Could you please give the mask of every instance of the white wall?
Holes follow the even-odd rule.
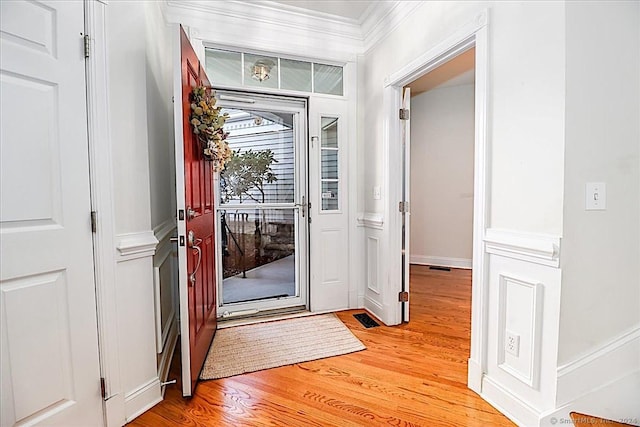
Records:
[[[472,251],[474,131],[474,84],[467,84],[459,86],[436,88],[412,97],[411,102],[411,228],[410,251],[412,263],[471,267]]]
[[[568,2],[567,7],[567,76],[564,223],[563,234],[561,316],[558,362],[562,365],[570,364],[577,359],[591,353],[631,331],[640,329],[640,4],[636,2]],[[606,182],[607,197],[605,211],[585,211],[585,186],[586,182]],[[627,369],[640,369],[640,362],[636,359]],[[606,366],[607,370],[619,370],[619,366]],[[640,337],[636,346],[640,349]]]
[[[110,2],[106,8],[108,57],[109,117],[113,160],[114,184],[114,207],[117,254],[115,293],[117,319],[113,327],[117,327],[119,371],[110,375],[120,375],[121,390],[110,390],[124,406],[123,415],[127,422],[161,399],[157,361],[156,298],[157,290],[154,283],[154,255],[158,241],[153,228],[172,216],[170,144],[171,127],[170,106],[170,90],[167,86],[170,70],[163,58],[171,52],[163,44],[162,18],[156,3],[136,2]]]
[[[371,198],[372,186],[380,184],[384,175],[382,146],[383,128],[383,87],[385,78],[451,35],[459,28],[473,19],[478,12],[489,7],[489,117],[491,182],[490,226],[507,229],[560,235],[562,224],[564,109],[564,2],[425,2],[388,37],[368,51],[365,59],[368,72],[360,83],[364,96],[365,110],[362,127],[367,147],[365,154],[365,210],[369,212],[383,212],[385,201]]]
[[[474,289],[474,302],[484,297],[482,311],[487,311],[484,349],[472,349],[473,367],[470,363],[470,380],[484,397],[521,425],[538,425],[541,414],[554,409],[556,400],[557,355],[560,275],[558,256],[562,223],[564,164],[565,79],[565,2],[425,2],[404,20],[389,36],[366,53],[364,64],[368,72],[360,83],[365,109],[360,128],[366,141],[365,160],[365,211],[373,213],[386,213],[390,225],[397,222],[397,200],[372,199],[372,188],[377,185],[395,186],[398,172],[387,170],[387,155],[399,144],[394,138],[386,142],[384,88],[386,79],[469,24],[475,23],[479,13],[488,7],[487,153],[488,217],[487,230],[478,230],[481,236],[493,239],[479,249],[488,251],[484,274],[485,289]],[[381,265],[375,282],[382,282],[382,294],[365,288],[365,306],[376,313],[390,311],[397,303],[400,275],[398,267],[389,262]],[[380,238],[384,241],[377,259],[395,260],[395,254],[384,252],[388,242],[396,243],[397,229],[367,230],[365,239]],[[522,339],[518,356],[507,354],[505,348],[506,331],[512,331]],[[482,316],[475,311],[476,320]]]

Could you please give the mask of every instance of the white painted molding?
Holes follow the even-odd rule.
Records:
[[[508,230],[494,229],[487,229],[484,237],[485,247],[487,253],[558,268],[560,264],[560,237],[542,234],[527,233]]]
[[[158,366],[158,375],[161,382],[167,382],[170,371],[170,367],[178,338],[178,328],[177,323],[175,320],[171,325],[165,347],[162,352]],[[161,386],[161,389],[163,396],[167,386]]]
[[[382,1],[380,2],[375,2],[375,7],[366,10],[362,18],[361,28],[363,36],[364,44],[363,52],[366,52],[374,48],[377,44],[383,40],[391,33],[409,16],[419,7],[422,6],[423,2],[415,1],[404,1],[386,2]]]
[[[482,388],[482,380],[484,375],[481,366],[474,360],[470,358],[468,360],[468,373],[467,384],[469,388],[478,394],[481,394]]]
[[[455,268],[468,269],[472,269],[472,259],[468,259],[445,257],[430,256],[416,255],[410,255],[410,263],[413,264],[421,265],[438,266]]]
[[[557,407],[566,404],[600,387],[613,379],[628,375],[640,368],[640,324],[630,329],[597,347],[590,352],[568,363],[558,367],[557,394]]]
[[[171,324],[176,316],[175,309],[172,309],[167,318],[167,324],[163,325],[161,319],[162,319],[161,300],[161,289],[162,285],[161,280],[161,268],[169,258],[173,251],[171,245],[162,245],[162,249],[154,255],[153,265],[154,301],[154,308],[156,332],[156,349],[158,354],[162,353]],[[170,276],[173,277],[173,270]],[[169,288],[174,288],[170,284]]]
[[[154,406],[162,400],[162,395],[160,389],[160,381],[157,376],[146,383],[141,385],[133,391],[126,394],[125,399],[126,423],[130,422],[134,419]]]
[[[103,0],[85,1],[85,31],[90,38],[91,54],[86,60],[87,112],[90,160],[91,200],[92,210],[97,212],[97,225],[94,237],[94,250],[99,344],[101,377],[105,379],[105,384],[107,399],[104,405],[106,427],[119,427],[125,423],[125,409],[120,364],[120,341],[118,335],[118,301],[116,285],[116,269],[117,255],[114,249],[116,245],[115,217],[114,213],[113,164],[112,160],[113,146],[111,137],[108,68],[107,35],[107,2]]]
[[[519,426],[539,426],[540,413],[499,383],[485,375],[482,381],[482,390],[481,397],[488,402],[506,416]]]
[[[374,229],[382,230],[384,227],[384,217],[382,213],[377,213],[365,212],[367,213],[362,213],[358,215],[357,220],[357,225],[360,227],[364,227]]]
[[[159,243],[152,230],[142,232],[121,234],[116,236],[117,245],[116,246],[121,257],[117,262],[125,261],[133,259],[153,256],[155,253],[156,247]]]
[[[250,2],[233,0],[222,2],[209,2],[190,0],[165,0],[162,5],[163,13],[168,22],[181,23],[189,27],[189,37],[212,41],[218,39],[210,37],[210,31],[204,21],[216,22],[223,26],[227,25],[257,28],[278,28],[280,33],[286,32],[291,40],[312,40],[321,47],[328,39],[335,41],[341,40],[344,50],[356,54],[362,54],[374,47],[392,32],[424,2],[416,1],[387,1],[373,2],[358,20],[266,0],[258,0]],[[259,45],[261,41],[252,39],[251,45]]]
[[[174,218],[170,218],[156,226],[153,230],[155,236],[159,243],[172,235],[174,230],[177,228],[177,221],[175,217]]]
[[[501,274],[499,275],[498,304],[498,351],[497,364],[500,369],[534,389],[539,391],[539,380],[541,373],[540,355],[543,313],[543,287],[540,283],[528,281]],[[530,336],[528,346],[524,346],[524,340],[520,344],[520,354],[518,360],[528,355],[529,362],[524,371],[516,366],[512,365],[507,358],[505,346],[506,338],[506,332],[509,327],[507,323],[507,309],[509,304],[518,304],[518,301],[509,301],[507,297],[508,288],[520,287],[529,291],[531,297],[527,307],[521,304],[527,304],[520,301],[520,307],[524,312],[524,307],[530,309],[530,315],[523,316],[530,321]],[[524,354],[523,348],[530,348],[530,354]]]

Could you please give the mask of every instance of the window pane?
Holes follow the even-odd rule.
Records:
[[[334,149],[321,149],[321,179],[338,179],[338,151]]]
[[[307,62],[297,61],[285,59],[280,59],[280,85],[281,89],[295,90],[300,91],[311,92],[311,63]]]
[[[207,74],[213,85],[219,85],[242,86],[242,78],[241,53],[237,52],[210,49],[206,49],[205,54],[206,61],[205,64]]]
[[[278,71],[277,58],[259,55],[249,54],[244,54],[244,82],[245,86],[268,88],[278,88]]]
[[[294,144],[293,113],[276,113],[255,110],[223,109],[222,113],[228,113],[229,117],[222,129],[229,134],[226,140],[234,154],[220,175],[221,204],[294,203],[295,183],[294,163],[295,159]]]
[[[338,118],[332,118],[322,117],[321,120],[322,135],[321,146],[324,148],[328,147],[332,147],[337,148],[338,146],[337,134],[338,128]]]
[[[322,210],[338,210],[338,182],[322,182],[322,191],[321,195],[322,201]]]
[[[295,279],[296,268],[295,257],[296,244],[295,221],[295,209],[233,209],[220,211],[219,218],[223,271],[223,303],[227,304],[271,298],[285,298],[299,295],[299,290],[296,286]]]
[[[335,95],[343,95],[343,71],[342,67],[314,63],[314,92]]]

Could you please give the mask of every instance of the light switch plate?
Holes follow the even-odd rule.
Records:
[[[585,210],[606,210],[606,184],[601,182],[597,183],[587,183],[585,189]]]

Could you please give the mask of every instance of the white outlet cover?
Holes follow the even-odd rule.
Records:
[[[510,331],[506,331],[505,338],[505,351],[510,354],[516,357],[519,356],[520,336]]]

